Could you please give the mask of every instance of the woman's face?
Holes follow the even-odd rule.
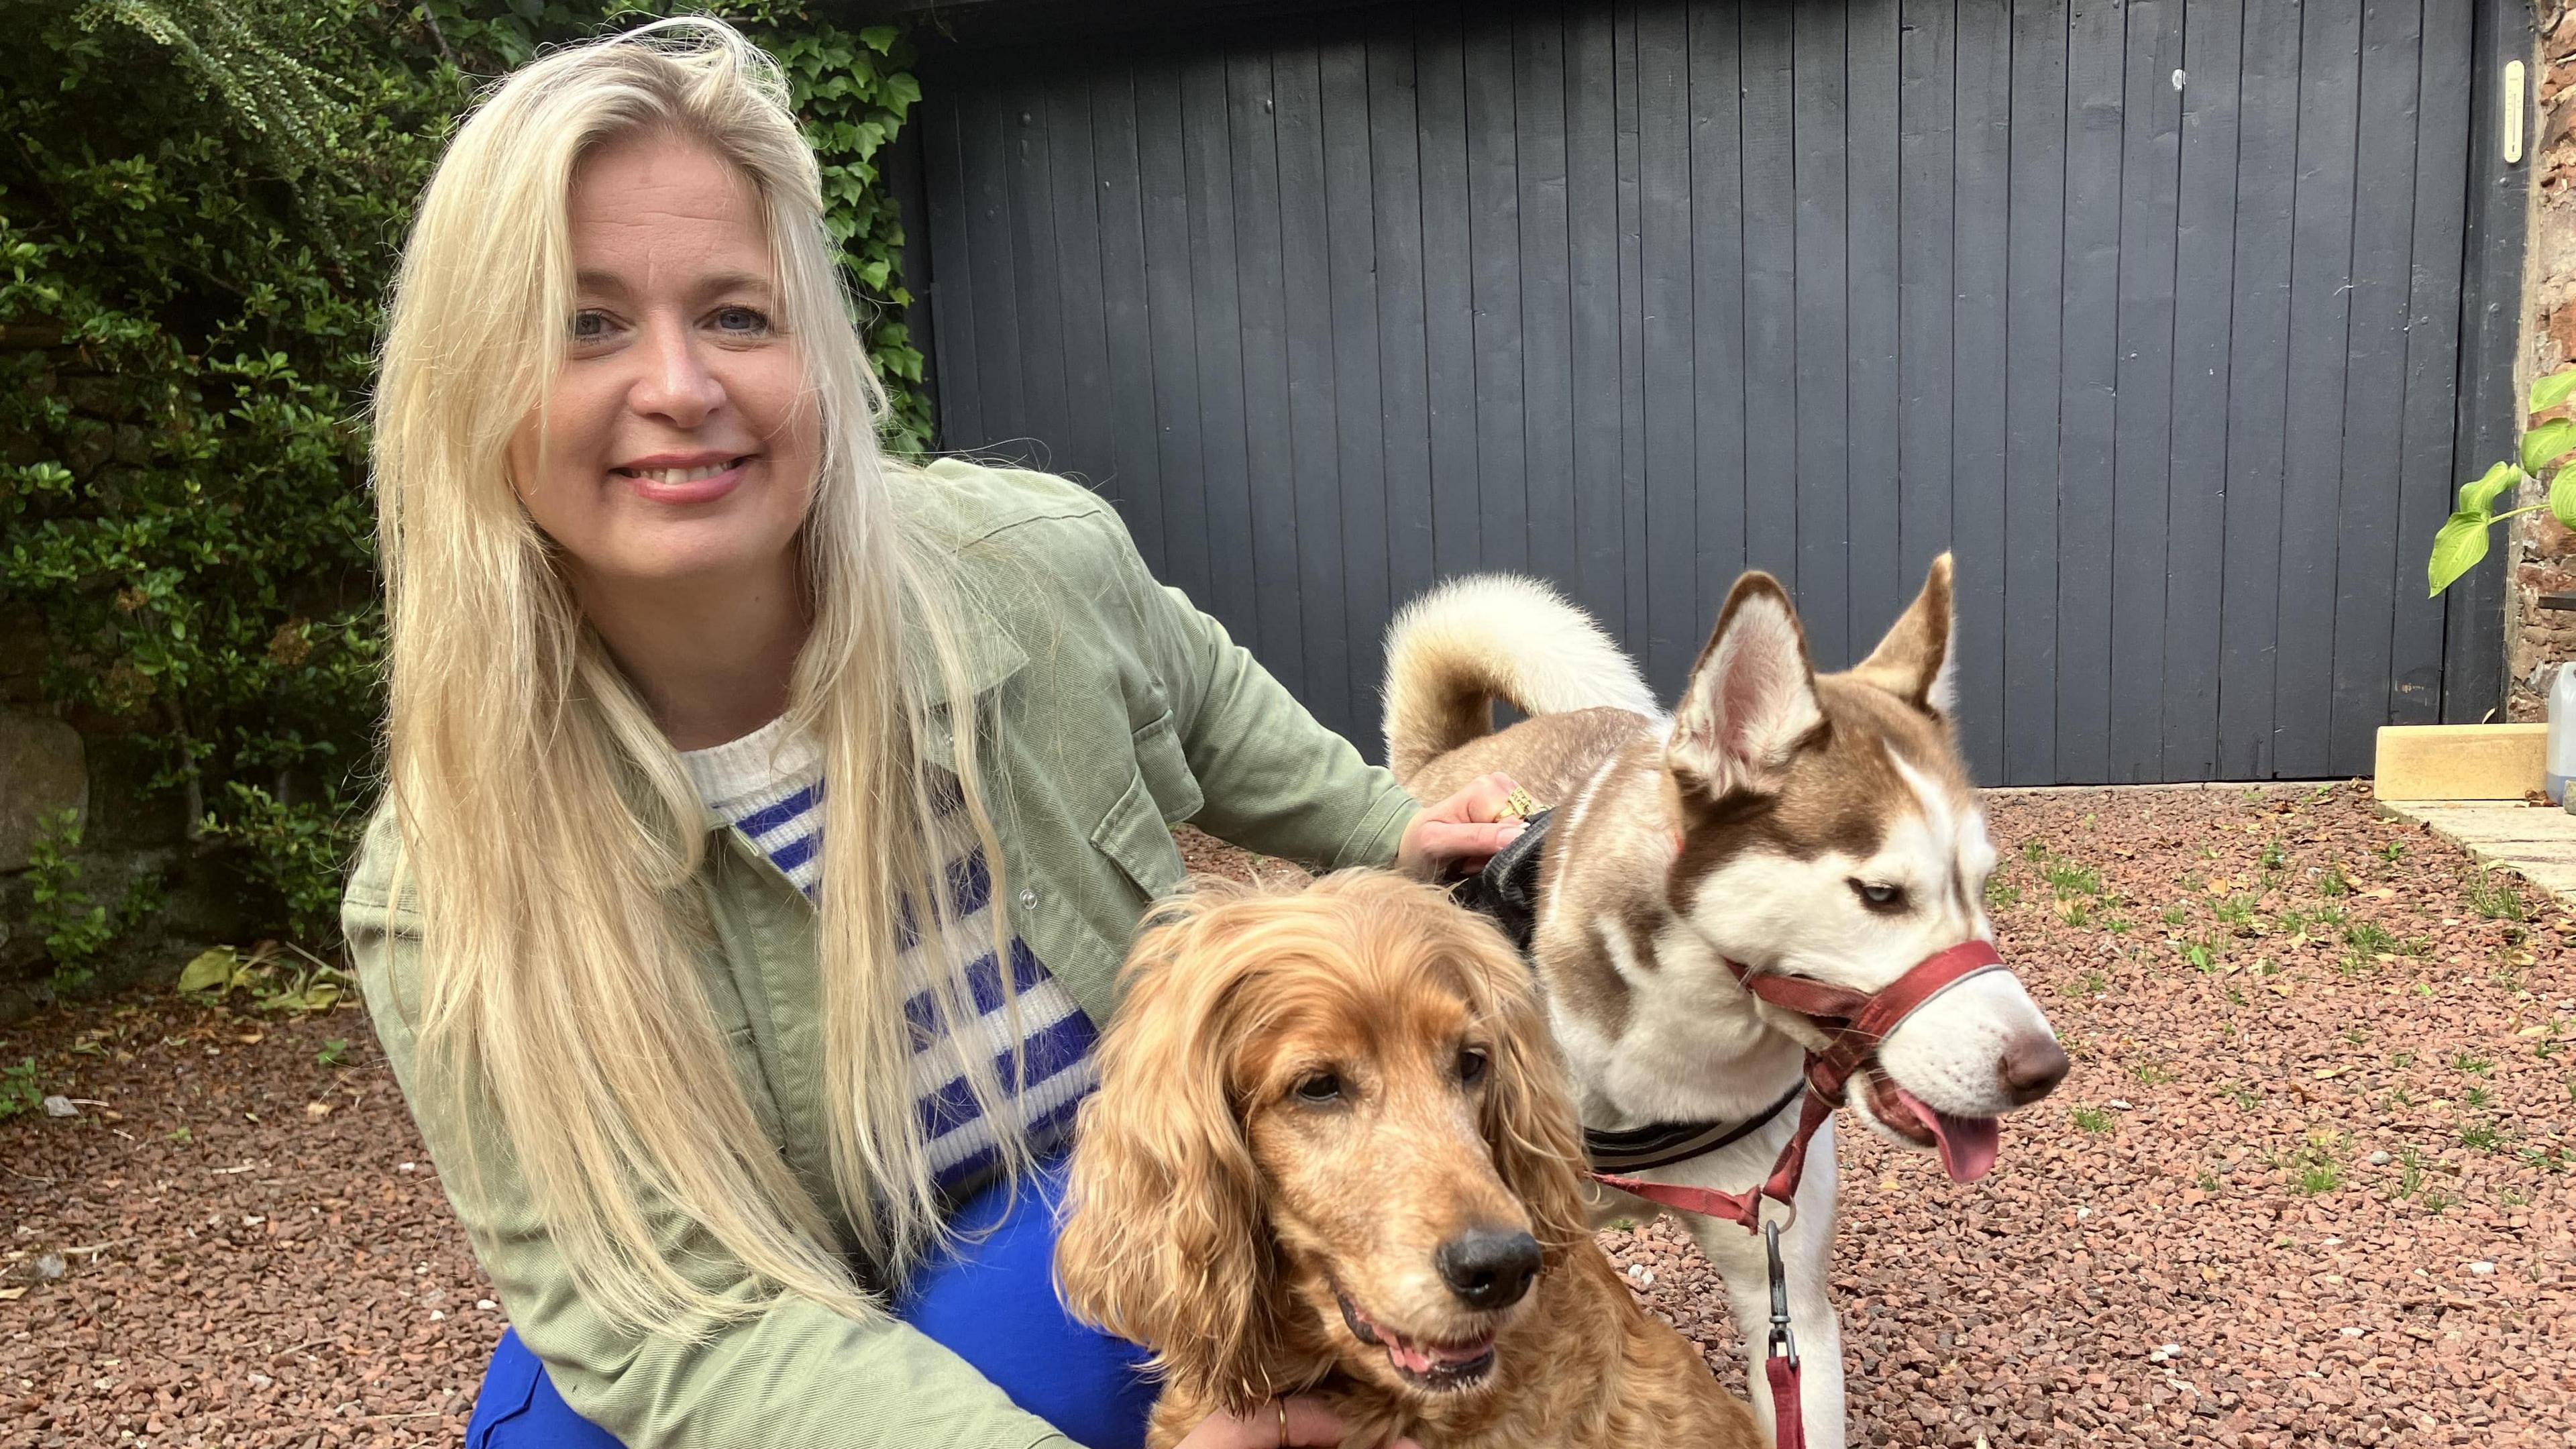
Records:
[[[570,239],[578,282],[567,357],[541,420],[532,414],[512,438],[507,455],[516,489],[534,521],[565,551],[574,574],[602,584],[768,582],[793,562],[794,539],[811,501],[821,448],[818,416],[803,387],[799,348],[777,327],[772,264],[751,182],[706,147],[666,133],[647,133],[603,144],[577,165],[569,194]]]

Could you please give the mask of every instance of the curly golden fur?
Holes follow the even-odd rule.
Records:
[[[1079,1316],[1149,1347],[1165,1380],[1147,1443],[1166,1447],[1216,1409],[1248,1411],[1278,1393],[1320,1393],[1351,1428],[1353,1449],[1409,1434],[1430,1449],[1511,1449],[1531,1445],[1755,1449],[1754,1423],[1675,1330],[1643,1313],[1589,1236],[1581,1198],[1579,1125],[1525,966],[1492,927],[1427,887],[1379,872],[1342,872],[1295,892],[1209,881],[1155,913],[1130,957],[1128,997],[1100,1045],[1101,1088],[1081,1113],[1056,1267],[1063,1299]],[[1536,1242],[1537,1275],[1479,1307],[1443,1256],[1467,1240]]]

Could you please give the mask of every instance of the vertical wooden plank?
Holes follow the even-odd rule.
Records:
[[[1181,76],[1182,119],[1201,444],[1207,503],[1210,575],[1209,596],[1201,602],[1241,641],[1258,639],[1259,595],[1255,580],[1252,502],[1246,426],[1246,386],[1237,273],[1233,167],[1225,60],[1218,54],[1186,59]]]
[[[2507,164],[2502,155],[2500,80],[2506,63],[2534,55],[2534,14],[2521,0],[2472,0],[2473,48],[2468,83],[2472,118],[2464,250],[2463,311],[2456,470],[2472,475],[2492,460],[2510,456],[2525,418],[2526,403],[2517,375],[2522,340],[2524,251],[2533,186],[2529,168],[2537,161],[2540,108],[2527,102],[2522,109],[2521,161]],[[2444,722],[2472,722],[2503,706],[2506,689],[2501,635],[2504,571],[2502,560],[2490,560],[2445,590]]]
[[[1334,394],[1334,465],[1339,486],[1346,680],[1354,743],[1373,759],[1382,759],[1378,702],[1383,666],[1382,637],[1390,619],[1388,479],[1385,468],[1374,233],[1368,56],[1364,40],[1346,37],[1323,46],[1318,59]]]
[[[2088,782],[2109,780],[2109,666],[2120,257],[2125,9],[2120,0],[2071,0],[2066,95],[2063,305],[2058,422],[2056,749],[2054,782]]]
[[[1526,568],[1563,587],[1573,584],[1578,572],[1573,503],[1574,448],[1564,29],[1561,6],[1541,3],[1518,13],[1513,23],[1515,148],[1518,195],[1519,318],[1521,334],[1523,473],[1526,502]]]
[[[2326,767],[2337,775],[2371,770],[2377,729],[2389,719],[2391,648],[2397,585],[2407,563],[2397,553],[2411,283],[2421,14],[2418,0],[2371,0],[2362,15],[2355,194],[2342,420],[2344,444],[2333,613],[2332,702],[2325,743]]]
[[[1798,596],[1810,648],[1820,668],[1839,668],[1851,662],[1847,299],[1846,16],[1838,6],[1795,6],[1793,127],[1796,164],[1796,484],[1798,535]]]
[[[1949,254],[1955,301],[1951,315],[1951,538],[1955,545],[1959,720],[1963,749],[1979,780],[2007,784],[2005,683],[2007,554],[2008,358],[2013,19],[2009,0],[1959,0],[1956,16],[1953,161],[1955,205]]]
[[[964,282],[974,293],[973,385],[980,400],[983,429],[953,442],[956,447],[998,451],[1005,440],[1021,436],[1027,424],[1019,354],[1020,337],[1009,187],[1009,148],[1004,103],[989,90],[978,90],[960,101],[961,166],[966,182],[966,246],[975,266]]]
[[[1110,447],[1106,467],[1141,555],[1159,578],[1171,576],[1165,537],[1166,505],[1161,467],[1137,141],[1134,74],[1128,65],[1115,65],[1096,70],[1085,85],[1091,132],[1099,244],[1104,418]]]
[[[1204,457],[1192,273],[1192,237],[1180,69],[1167,59],[1137,64],[1132,81],[1145,333],[1149,352],[1154,468],[1162,481],[1163,561],[1159,577],[1207,607],[1214,607],[1208,512],[1209,476]]]
[[[1899,0],[1852,0],[1848,36],[1849,98],[1844,151],[1848,159],[1847,404],[1850,607],[1846,649],[1854,659],[1868,653],[1912,596],[1900,550],[1900,233]]]
[[[1342,564],[1343,483],[1337,466],[1340,452],[1330,240],[1333,221],[1326,202],[1325,163],[1318,55],[1307,46],[1282,46],[1273,53],[1283,280],[1287,305],[1285,324],[1298,612],[1305,680],[1303,703],[1329,727],[1348,735],[1356,725],[1350,687],[1348,625]]]
[[[1758,3],[1742,10],[1742,162],[1745,347],[1746,519],[1748,566],[1773,572],[1795,593],[1799,589],[1797,404],[1798,290],[1797,178],[1792,123],[1794,64],[1791,7]]]
[[[2217,733],[2227,460],[2227,418],[2233,363],[2230,346],[2235,250],[2239,75],[2244,0],[2192,0],[2185,22],[2177,226],[2172,449],[2166,548],[2162,757],[2165,779],[2208,779],[2218,771]]]
[[[2015,0],[2011,54],[2011,181],[2007,271],[2007,395],[2005,637],[2005,784],[2052,783],[2058,779],[2056,687],[2058,668],[2059,428],[2063,251],[2066,219],[2068,16],[2060,0]]]
[[[1073,70],[1044,84],[1035,103],[1042,106],[1050,160],[1046,179],[1056,244],[1055,258],[1063,340],[1063,380],[1067,415],[1061,445],[1062,470],[1090,484],[1115,502],[1133,530],[1135,516],[1148,511],[1159,514],[1159,498],[1140,498],[1116,470],[1112,429],[1118,401],[1110,394],[1106,302],[1103,285],[1099,207],[1089,75]]]
[[[1616,636],[1630,637],[1621,427],[1622,319],[1620,207],[1610,8],[1578,4],[1566,16],[1565,85],[1567,214],[1571,319],[1574,536],[1577,554],[1572,597]]]
[[[1745,459],[1744,237],[1739,6],[1693,5],[1688,13],[1688,96],[1691,132],[1691,232],[1693,243],[1692,339],[1697,490],[1694,613],[1703,632],[1710,628],[1733,579],[1745,565],[1748,492]]]
[[[2107,777],[2124,783],[2167,779],[2162,758],[2162,704],[2165,693],[2166,545],[2168,540],[2172,447],[2181,91],[2172,79],[2183,67],[2184,0],[2131,0],[2127,20],[2119,269],[2108,664]]]
[[[1423,244],[1421,167],[1414,40],[1409,34],[1387,33],[1372,38],[1368,46],[1370,185],[1373,218],[1388,542],[1389,594],[1397,608],[1427,590],[1435,580],[1435,526]]]
[[[1468,19],[1462,44],[1467,150],[1467,212],[1464,220],[1468,241],[1480,546],[1478,567],[1516,571],[1526,568],[1528,499],[1525,478],[1519,239],[1513,36],[1508,13],[1477,13]]]
[[[2421,563],[2429,557],[2433,536],[2451,508],[2460,357],[2466,186],[2470,153],[2472,15],[2469,0],[2427,0],[2422,17],[2412,252],[2396,574],[2393,590],[2390,723],[2439,723],[2442,707],[2443,619],[2441,603],[2426,596]]]
[[[2305,8],[2300,52],[2299,182],[2292,223],[2291,323],[2274,709],[2275,773],[2286,778],[2319,777],[2331,768],[2324,725],[2330,717],[2338,516],[2345,455],[2343,421],[2355,196],[2361,0],[2316,0]]]
[[[1958,0],[1906,0],[1901,9],[1898,61],[1898,161],[1899,331],[1896,499],[1899,552],[1896,576],[1908,586],[1925,575],[1934,556],[1968,542],[1954,536],[1952,517],[1953,416],[1955,395],[1953,238],[1958,219],[1954,82],[1958,73]],[[2000,55],[1976,62],[1995,65]]]
[[[1622,639],[1632,657],[1644,662],[1652,626],[1647,583],[1647,510],[1644,297],[1643,281],[1641,120],[1638,39],[1634,5],[1612,8],[1612,113],[1619,286],[1619,472],[1626,629]],[[1669,692],[1677,682],[1649,676],[1650,686]]]
[[[984,432],[975,349],[975,293],[970,236],[970,204],[961,156],[962,124],[957,91],[943,89],[926,98],[918,124],[921,135],[931,269],[928,286],[939,295],[933,314],[933,363],[941,372],[937,406],[942,444],[953,449],[971,446]]]
[[[2226,780],[2273,776],[2273,703],[2290,315],[2292,211],[2298,188],[2295,144],[2299,123],[2299,11],[2258,1],[2245,8],[2239,133],[2231,361],[2217,774]]]
[[[1025,453],[1039,468],[1055,471],[1069,466],[1066,452],[1070,421],[1067,397],[1061,264],[1049,178],[1054,167],[1041,84],[1031,79],[996,87],[1007,154],[1007,189],[1018,329],[1015,341],[1024,405],[1018,430],[1026,439]]]
[[[1287,366],[1278,147],[1271,57],[1265,50],[1229,52],[1226,75],[1244,403],[1253,582],[1258,593],[1257,628],[1249,646],[1281,684],[1302,697],[1307,683],[1299,635],[1298,544]]]
[[[1636,14],[1639,151],[1645,475],[1648,536],[1644,555],[1649,611],[1644,656],[1649,679],[1677,685],[1699,652],[1707,622],[1699,613],[1693,553],[1696,539],[1696,433],[1692,368],[1692,263],[1685,15],[1679,2],[1643,6]]]
[[[1435,574],[1442,577],[1475,571],[1483,565],[1478,449],[1471,208],[1464,38],[1458,11],[1446,7],[1425,16],[1417,32],[1417,120],[1420,154],[1421,222],[1430,416]]]

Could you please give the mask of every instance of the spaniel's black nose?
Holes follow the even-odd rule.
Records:
[[[1507,1308],[1521,1299],[1542,1266],[1540,1247],[1529,1232],[1478,1227],[1470,1229],[1440,1246],[1435,1255],[1436,1266],[1453,1293],[1471,1308],[1490,1311]]]

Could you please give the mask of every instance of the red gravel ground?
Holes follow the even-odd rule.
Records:
[[[2374,818],[2361,786],[2311,790],[2093,792],[1996,797],[1997,918],[2006,949],[2054,1019],[2078,1065],[2058,1095],[2008,1126],[2001,1167],[1976,1187],[1950,1185],[1930,1158],[1847,1136],[1840,1284],[1857,1444],[2562,1445],[2576,1441],[2576,1234],[2567,1167],[2576,1157],[2576,918],[2509,885],[2474,878],[2464,857],[2424,832]],[[0,1035],[0,1065],[34,1056],[43,1091],[85,1100],[71,1119],[22,1113],[0,1128],[0,1448],[454,1443],[501,1318],[462,1242],[359,1012],[281,1022],[152,998],[60,1011]],[[1700,1340],[1740,1391],[1740,1343],[1697,1251],[1664,1222],[1602,1236],[1650,1305]],[[1192,841],[1193,863],[1241,870],[1241,859]],[[338,1038],[348,1040],[341,1066],[316,1060]]]

